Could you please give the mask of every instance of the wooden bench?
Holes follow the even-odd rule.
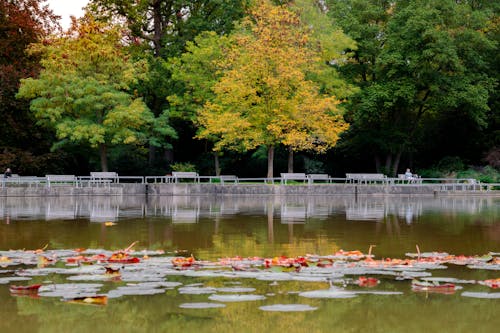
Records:
[[[192,179],[196,182],[198,183],[200,182],[200,178],[198,173],[196,172],[172,172],[172,177],[174,182],[177,183],[179,179]]]
[[[220,175],[219,177],[221,184],[224,184],[226,182],[233,182],[235,184],[239,183],[238,182],[238,177],[234,175]]]
[[[310,184],[313,184],[315,180],[318,181],[323,181],[329,183],[331,182],[331,179],[329,175],[327,174],[308,174],[307,176]]]
[[[287,184],[287,181],[290,180],[297,180],[297,181],[301,180],[304,182],[308,180],[308,179],[305,173],[282,173],[280,174],[281,178],[281,184]]]
[[[387,176],[383,174],[373,173],[346,173],[346,182],[363,184],[376,183],[380,182],[384,184],[388,182],[388,180]]]
[[[47,187],[51,187],[53,185],[70,185],[74,186],[74,185],[78,186],[77,176],[73,175],[46,175]]]

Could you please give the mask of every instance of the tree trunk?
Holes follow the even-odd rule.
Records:
[[[101,171],[106,172],[108,171],[107,156],[107,148],[105,144],[100,144],[99,147],[100,158],[101,164]]]
[[[172,149],[165,149],[164,156],[165,161],[170,164],[171,163],[174,161],[174,154]]]
[[[393,166],[391,170],[391,176],[395,177],[397,173],[399,166],[400,160],[402,153],[402,149],[400,149],[397,153],[393,163]]]
[[[376,171],[377,173],[381,173],[381,162],[380,157],[379,155],[375,155],[374,157],[375,161]]]
[[[384,168],[384,173],[389,173],[392,168],[392,154],[388,153],[386,157],[386,160]]]
[[[268,147],[268,163],[267,174],[267,178],[273,178],[274,173],[273,170],[274,151],[274,145],[273,147],[272,145]]]
[[[215,170],[215,174],[216,176],[220,176],[221,168],[220,170],[220,165],[219,156],[217,152],[214,152],[214,160]]]
[[[293,173],[294,165],[294,153],[292,147],[289,147],[288,158],[288,173]]]
[[[153,28],[154,32],[153,36],[154,54],[155,57],[160,57],[161,55],[161,49],[162,47],[161,42],[163,30],[162,29],[162,22],[163,24],[161,13],[161,2],[160,0],[156,0],[152,2],[153,12]]]
[[[149,147],[148,164],[149,167],[153,167],[155,161],[156,147],[150,144]]]

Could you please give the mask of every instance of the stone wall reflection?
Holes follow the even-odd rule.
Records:
[[[89,197],[68,196],[64,197],[17,197],[0,198],[0,218],[4,221],[28,219],[63,220],[87,218],[92,222],[116,221],[125,218],[166,217],[173,223],[197,223],[202,218],[219,219],[240,214],[250,215],[269,216],[283,224],[305,223],[310,219],[325,219],[333,215],[338,215],[352,221],[382,221],[389,216],[394,216],[408,224],[412,223],[425,212],[434,211],[473,214],[481,213],[499,204],[500,198],[484,197],[389,197],[335,196],[236,196],[232,197],[186,196],[157,196],[150,198],[143,196],[111,196]]]

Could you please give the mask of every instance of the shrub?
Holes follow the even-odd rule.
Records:
[[[185,163],[174,163],[170,165],[171,171],[188,172],[195,172],[197,171],[195,165],[191,163],[187,162],[183,162]]]

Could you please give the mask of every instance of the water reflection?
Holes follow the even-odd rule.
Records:
[[[0,203],[0,219],[5,223],[9,223],[13,220],[33,219],[56,220],[67,220],[87,218],[92,222],[116,221],[123,218],[168,217],[173,224],[196,223],[205,217],[216,219],[225,218],[241,214],[266,216],[278,220],[283,224],[303,224],[312,219],[324,219],[335,215],[344,216],[347,221],[383,221],[390,217],[395,217],[410,225],[425,212],[437,211],[458,213],[477,214],[499,203],[498,199],[487,197],[366,197],[344,196],[289,196],[221,197],[188,196],[160,197],[129,196],[85,197],[66,196],[68,197],[35,197],[1,198]]]

